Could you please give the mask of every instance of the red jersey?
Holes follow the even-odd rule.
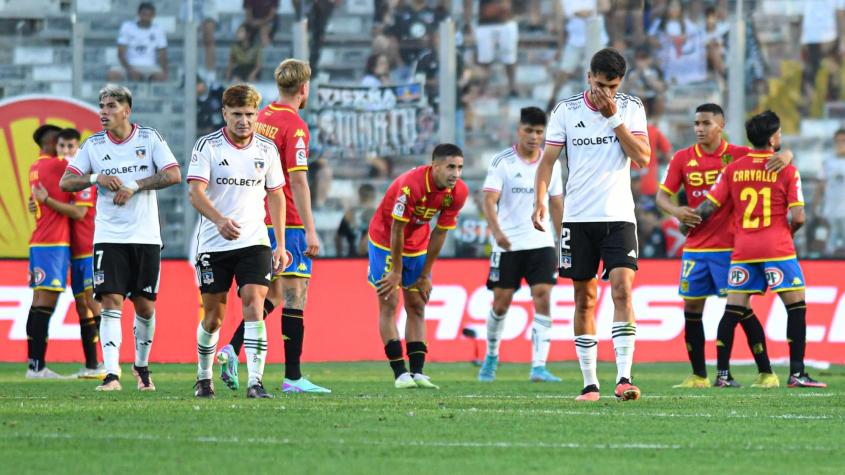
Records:
[[[757,262],[795,258],[795,250],[791,230],[787,218],[788,209],[795,206],[804,206],[804,201],[799,171],[791,164],[779,173],[767,171],[765,167],[767,160],[775,153],[768,151],[754,151],[727,166],[707,197],[717,205],[733,202],[733,218],[735,225],[735,242],[731,262]]]
[[[640,179],[640,191],[642,194],[652,196],[656,194],[658,187],[658,169],[659,167],[658,152],[662,152],[663,156],[668,156],[671,152],[671,144],[663,133],[655,126],[648,124],[647,130],[651,151],[651,155],[649,163],[643,171]]]
[[[732,145],[723,140],[713,154],[706,154],[698,144],[678,151],[671,159],[660,188],[671,195],[677,194],[683,184],[689,207],[694,209],[703,201],[724,167],[736,158],[746,155],[751,150],[747,147]],[[733,229],[731,219],[731,206],[727,204],[718,210],[706,221],[691,229],[684,245],[684,251],[727,251],[734,247]]]
[[[91,256],[93,253],[93,242],[96,211],[95,207],[97,198],[97,189],[95,185],[73,194],[72,201],[74,205],[87,207],[89,208],[83,218],[78,220],[70,219],[70,233],[71,259]]]
[[[290,172],[308,170],[308,155],[310,135],[308,127],[304,120],[299,116],[298,111],[288,106],[273,102],[259,112],[257,123],[257,132],[272,140],[276,145],[281,159],[285,182],[283,189],[286,201],[286,228],[303,228],[303,223],[294,203],[290,186]],[[270,218],[268,201],[265,197],[265,225],[272,225]]]
[[[30,241],[30,246],[69,246],[69,219],[63,215],[43,204],[36,201],[36,223]],[[50,198],[67,203],[71,202],[71,194],[64,192],[60,189],[59,182],[65,171],[67,163],[63,158],[52,156],[41,156],[30,166],[29,179],[31,187],[39,184],[44,186]]]
[[[458,180],[454,188],[437,189],[431,174],[431,165],[414,168],[399,176],[388,188],[369,225],[369,237],[373,244],[384,249],[390,250],[391,228],[394,220],[405,221],[403,255],[419,255],[426,251],[430,235],[429,221],[439,212],[437,227],[443,229],[452,229],[456,227],[458,215],[468,196],[468,188],[462,180]]]

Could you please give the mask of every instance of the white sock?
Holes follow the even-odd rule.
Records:
[[[121,317],[121,310],[113,310],[103,309],[101,313],[101,319],[99,331],[99,335],[103,357],[105,371],[109,374],[121,375],[121,370],[119,360],[120,347],[122,342]]]
[[[590,385],[594,385],[600,388],[596,373],[597,349],[598,340],[596,335],[583,334],[575,337],[576,351],[578,358],[584,381],[584,388]]]
[[[531,330],[532,340],[532,367],[545,366],[549,354],[552,322],[550,316],[539,314],[535,314]]]
[[[612,332],[617,368],[617,377],[616,381],[618,382],[620,378],[627,378],[630,382],[635,342],[636,327],[636,323],[630,322],[614,322],[612,328]]]
[[[133,330],[135,338],[135,367],[144,367],[148,366],[150,353],[155,331],[155,312],[149,319],[145,319],[137,314],[135,316]]]
[[[499,349],[501,341],[500,339],[504,324],[504,321],[506,314],[498,315],[491,309],[486,320],[487,336],[487,355],[492,356],[499,356]]]
[[[263,374],[267,349],[266,327],[264,321],[256,321],[254,322],[245,322],[244,343],[244,348],[247,362],[248,372],[248,387],[255,385],[263,379]]]
[[[213,333],[207,332],[204,328],[202,322],[200,322],[197,329],[197,342],[198,364],[197,380],[212,379],[212,367],[219,337],[219,329]]]

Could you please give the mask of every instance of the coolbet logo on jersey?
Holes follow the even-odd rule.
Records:
[[[61,127],[73,127],[79,130],[84,140],[93,133],[101,129],[97,110],[82,102],[44,95],[46,96],[27,96],[0,101],[0,136],[7,140],[0,140],[0,189],[4,190],[0,199],[0,206],[4,211],[0,216],[0,257],[9,258],[26,258],[28,254],[29,240],[34,226],[34,221],[27,208],[30,194],[29,182],[19,179],[38,157],[38,148],[31,138],[36,128],[47,123],[53,123]]]

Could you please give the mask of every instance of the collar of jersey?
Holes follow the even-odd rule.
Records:
[[[533,165],[538,163],[542,157],[543,153],[543,149],[541,147],[537,159],[530,161],[524,159],[519,153],[518,148],[518,144],[514,144],[512,147],[515,156],[524,163],[528,165]]]
[[[426,169],[425,174],[425,178],[426,192],[431,194],[430,173],[432,169],[432,168],[429,164]],[[441,191],[438,187],[437,192],[441,192],[444,191],[448,193],[453,189],[449,188],[446,188],[442,190]]]
[[[250,137],[250,141],[244,146],[239,146],[230,140],[224,127],[222,127],[221,132],[225,140],[229,145],[238,150],[243,150],[249,147],[253,142],[254,138],[254,134]]]
[[[728,142],[723,139],[720,144],[721,145],[717,148],[717,152],[712,155],[716,156],[720,156],[725,153],[728,147]],[[700,158],[704,155],[704,153],[699,144],[696,143],[694,146],[694,150],[697,157]]]
[[[753,158],[766,158],[770,157],[774,155],[774,151],[755,150],[751,152],[746,155]]]
[[[588,91],[584,91],[583,95],[583,99],[585,103],[588,108],[594,111],[598,111],[598,110],[589,99]]]
[[[132,129],[130,133],[127,137],[122,140],[116,140],[109,131],[105,131],[107,136],[112,143],[119,145],[127,142],[133,138],[135,133],[138,128],[137,124],[132,124]]]
[[[284,105],[278,105],[274,102],[268,105],[268,107],[272,110],[277,111],[285,111],[293,113],[297,113],[296,112],[292,107]]]
[[[40,156],[36,159],[38,160],[47,159],[57,159],[64,160],[64,158],[54,155],[38,155]]]

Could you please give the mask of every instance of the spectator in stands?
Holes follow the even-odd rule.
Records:
[[[257,30],[249,27],[243,23],[237,30],[235,36],[236,40],[231,46],[226,73],[226,80],[229,82],[255,82],[262,68],[262,47],[259,41],[257,41]]]
[[[219,18],[215,2],[206,0],[191,0],[191,4],[193,11],[193,21],[199,25],[204,52],[205,71],[203,71],[204,78],[209,81],[216,81],[215,34],[216,26]],[[188,15],[187,3],[182,3],[180,10],[180,17],[183,23],[186,23]]]
[[[410,67],[421,52],[426,46],[426,36],[429,32],[436,31],[441,21],[448,16],[448,11],[441,8],[434,8],[429,6],[427,0],[405,0],[405,4],[397,9],[392,26],[388,29],[388,33],[395,38],[399,46],[399,53],[404,64]]]
[[[705,9],[705,36],[704,40],[706,45],[708,70],[712,72],[718,81],[726,77],[725,54],[725,47],[724,49],[725,38],[730,28],[728,23],[720,20],[716,7],[710,6]]]
[[[414,75],[421,74],[425,76],[425,85],[426,95],[433,108],[437,110],[439,103],[439,82],[438,78],[440,69],[439,54],[440,36],[438,31],[432,31],[427,36],[427,47],[423,50],[415,61],[416,67]],[[456,95],[457,105],[457,109],[462,110],[463,108],[460,99],[461,95],[461,91],[467,84],[471,76],[471,72],[465,68],[463,58],[459,50],[456,55],[456,81],[457,90]]]
[[[654,114],[661,115],[664,108],[664,94],[667,88],[662,72],[654,63],[651,48],[645,43],[636,48],[632,69],[626,75],[624,85],[629,93],[641,99],[647,108]]]
[[[471,18],[475,1],[471,0],[464,0],[465,23],[464,30],[467,38],[473,38],[477,49],[476,61],[484,70],[487,77],[485,82],[489,82],[490,68],[496,60],[504,64],[507,76],[509,97],[518,97],[515,77],[519,34],[517,22],[513,20],[510,0],[478,0],[479,5],[477,27],[473,33]]]
[[[845,129],[838,129],[834,135],[835,155],[824,160],[814,199],[813,207],[817,216],[827,224],[828,232],[826,255],[841,257],[845,251]]]
[[[370,183],[364,183],[358,187],[358,205],[346,209],[337,230],[335,237],[336,255],[344,257],[367,256],[368,226],[377,206],[375,188]]]
[[[224,124],[224,120],[222,114],[222,96],[225,88],[213,83],[208,83],[199,75],[196,82],[197,94],[197,135],[200,136],[208,134],[221,128]]]
[[[806,92],[812,93],[818,70],[823,58],[833,51],[845,55],[845,35],[839,34],[845,30],[845,3],[841,0],[805,0],[804,5],[801,36],[802,56],[805,62],[804,69],[804,86]]]
[[[661,217],[655,206],[649,208],[638,207],[636,212],[637,216],[637,228],[639,247],[639,254],[643,257],[666,257],[666,239],[661,224]]]
[[[323,157],[310,161],[309,168],[307,176],[311,193],[311,199],[313,208],[318,210],[324,207],[329,196],[331,185],[333,178],[333,171],[328,160]]]
[[[294,7],[298,18],[302,18],[303,13],[302,11],[303,3],[308,4],[308,9],[305,15],[308,21],[308,27],[310,35],[309,42],[309,63],[312,70],[312,77],[316,77],[319,64],[319,60],[325,37],[325,32],[334,10],[338,6],[342,3],[342,0],[313,0],[308,2],[304,2],[293,0]]]
[[[684,9],[684,4],[679,0],[670,0],[662,18],[653,24],[649,33],[652,39],[653,45],[659,48],[659,56],[662,69],[668,82],[681,85],[705,81],[707,77],[706,50],[703,31],[687,18]]]
[[[609,39],[605,26],[605,20],[604,16],[610,8],[610,0],[556,0],[554,4],[555,16],[554,31],[557,35],[557,49],[554,57],[559,63],[559,68],[554,74],[555,79],[551,97],[547,109],[551,110],[557,102],[560,89],[569,79],[577,78],[583,85],[586,81],[583,75],[588,59],[594,52],[608,45]],[[599,38],[598,43],[593,44],[588,37],[588,24],[592,17],[596,20],[599,32]]]
[[[644,39],[644,5],[642,0],[611,0],[611,5],[607,13],[608,22],[610,26],[609,30],[612,36],[612,40],[623,39],[627,37],[632,37],[635,43],[641,43]],[[660,0],[653,0],[646,3],[648,8],[653,9],[663,2]],[[568,4],[570,0],[559,0]]]
[[[118,56],[121,66],[110,69],[107,74],[108,81],[121,81],[127,79],[133,81],[147,80],[154,81],[166,81],[168,76],[167,49],[167,41],[165,33],[160,26],[153,24],[153,20],[155,16],[155,6],[149,2],[142,2],[138,8],[138,18],[133,21],[126,21],[121,26],[117,40],[118,48]]]
[[[245,16],[245,22],[248,27],[257,30],[262,46],[269,46],[275,34],[277,27],[277,14],[279,6],[279,0],[244,0],[243,5]]]
[[[368,87],[378,87],[387,85],[392,83],[390,67],[390,60],[386,54],[381,53],[369,55],[365,68],[365,75],[362,79],[361,86]]]

